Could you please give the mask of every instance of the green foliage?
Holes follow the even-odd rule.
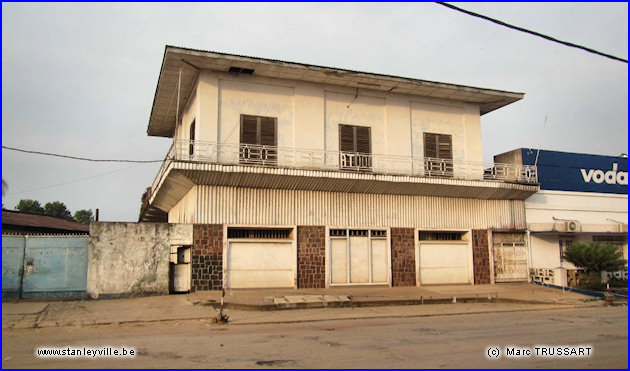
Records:
[[[587,269],[591,272],[614,271],[624,268],[627,262],[623,258],[623,251],[614,246],[597,242],[577,242],[570,245],[563,254],[563,258],[578,267]]]
[[[79,210],[73,215],[67,208],[65,204],[59,201],[49,202],[42,207],[38,200],[23,199],[15,206],[15,210],[25,213],[49,216],[64,219],[70,221],[75,221],[84,224],[88,224],[96,219],[95,218],[91,209],[87,210]]]
[[[15,206],[15,210],[25,213],[33,214],[44,215],[44,209],[37,200],[23,199]]]
[[[617,287],[621,288],[623,287],[627,288],[628,286],[628,280],[626,279],[620,279],[612,278],[607,282],[609,283],[611,287]]]
[[[598,242],[577,242],[570,245],[563,254],[562,258],[580,268],[584,268],[588,270],[588,274],[582,282],[581,285],[587,288],[597,290],[601,290],[601,271],[615,271],[624,268],[627,262],[623,259],[623,252],[618,248],[612,245],[605,244]]]
[[[49,202],[44,205],[44,215],[64,219],[70,221],[75,221],[71,213],[67,208],[64,203],[57,201],[53,202]]]
[[[74,217],[75,221],[82,224],[88,224],[93,221],[94,221],[94,216],[91,209],[87,210],[79,210],[75,212]]]

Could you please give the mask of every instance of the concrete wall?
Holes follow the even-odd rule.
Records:
[[[176,139],[188,139],[190,122],[197,121],[196,140],[234,144],[239,143],[240,114],[276,117],[278,121],[278,147],[339,151],[338,124],[367,126],[371,128],[372,154],[423,157],[423,132],[439,133],[452,135],[454,160],[482,162],[481,130],[479,108],[473,105],[440,99],[419,97],[407,95],[302,82],[214,72],[202,72],[182,114],[182,120]]]
[[[547,224],[554,224],[554,218],[579,221],[582,225],[582,232],[618,232],[616,222],[628,224],[628,199],[627,195],[582,192],[548,191],[543,190],[529,197],[525,202],[527,221],[528,225]],[[612,230],[599,230],[605,227]]]
[[[531,235],[530,239],[531,261],[531,268],[556,268],[560,267],[560,257],[558,235]]]
[[[566,234],[562,227],[565,220],[579,221],[579,229],[577,233],[567,234],[573,241],[591,242],[594,234],[608,234],[619,235],[626,232],[628,220],[628,200],[627,195],[583,192],[555,191],[543,190],[529,197],[525,202],[525,207],[528,229],[533,232],[531,236],[531,268],[556,268],[560,266],[559,235]],[[627,242],[623,247],[624,259],[628,257]],[[570,269],[574,268],[572,264],[564,262],[563,267]],[[534,232],[549,232],[541,234]]]
[[[169,290],[169,258],[171,245],[192,245],[193,239],[193,230],[192,225],[157,223],[134,223],[96,222],[90,224],[90,241],[88,255],[88,274],[87,295],[92,298],[153,294],[167,294]]]

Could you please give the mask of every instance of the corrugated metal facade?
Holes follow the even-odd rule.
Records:
[[[524,201],[512,200],[483,200],[479,199],[402,195],[346,193],[295,190],[263,189],[198,185],[192,188],[188,193],[169,213],[169,223],[192,223],[255,225],[298,225],[396,227],[436,229],[526,229]]]
[[[195,223],[195,210],[197,203],[197,191],[196,193],[197,186],[193,186],[191,190],[182,197],[176,205],[169,211],[168,215],[168,219],[169,223]]]

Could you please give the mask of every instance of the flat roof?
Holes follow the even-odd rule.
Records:
[[[466,86],[381,74],[364,72],[270,59],[261,58],[192,49],[166,45],[165,51],[156,89],[147,131],[150,136],[172,137],[174,131],[177,111],[177,88],[179,83],[181,67],[181,82],[179,108],[180,113],[186,103],[186,99],[194,85],[199,72],[203,70],[229,72],[230,68],[253,70],[253,76],[277,78],[390,92],[451,100],[479,105],[481,115],[492,111],[524,98],[524,93],[520,93]]]

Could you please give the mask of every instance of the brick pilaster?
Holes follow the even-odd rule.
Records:
[[[416,286],[415,247],[414,228],[391,228],[391,252],[392,274],[392,286]]]
[[[193,224],[193,231],[192,266],[192,274],[191,291],[218,290],[222,290],[223,274],[223,225],[197,224]]]
[[[325,288],[325,226],[297,226],[297,255],[298,265],[297,270],[298,284],[298,288]]]
[[[490,261],[488,245],[488,230],[472,230],[473,259],[474,279],[474,284],[490,284],[491,280]]]

